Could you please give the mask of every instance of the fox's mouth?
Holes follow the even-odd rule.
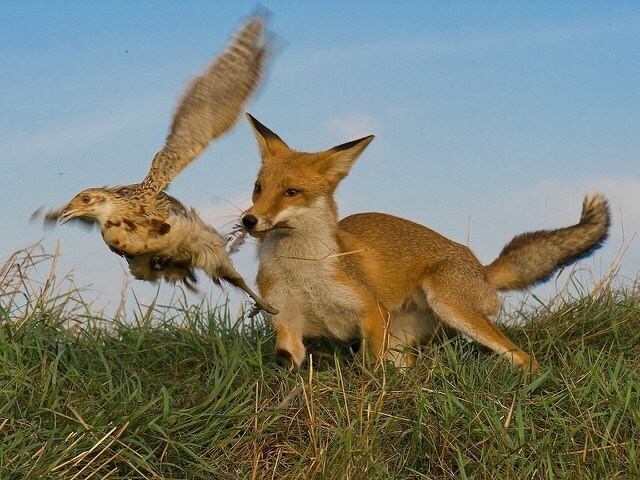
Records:
[[[265,217],[258,217],[250,213],[244,215],[240,223],[241,227],[252,236],[257,237],[261,237],[272,232],[284,231],[293,229],[286,220],[282,220],[275,223],[270,219]]]
[[[271,224],[265,226],[260,229],[244,229],[252,236],[261,237],[270,233],[275,233],[279,232],[290,231],[294,229],[294,228],[284,222],[281,222],[275,225]]]

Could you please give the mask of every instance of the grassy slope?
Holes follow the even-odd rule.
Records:
[[[262,324],[230,325],[228,313],[215,314],[202,307],[172,308],[143,313],[134,321],[101,320],[70,306],[80,298],[78,292],[51,299],[34,296],[28,301],[7,287],[0,297],[0,478],[207,478],[479,478],[639,478],[640,474],[640,301],[637,291],[607,291],[594,298],[575,299],[551,311],[528,314],[530,322],[523,328],[511,328],[508,336],[535,353],[542,366],[540,374],[527,381],[494,355],[462,340],[425,348],[415,367],[403,372],[390,367],[370,372],[357,357],[348,362],[327,358],[296,375],[275,367],[271,332]]]

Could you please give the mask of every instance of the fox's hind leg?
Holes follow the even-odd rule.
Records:
[[[401,310],[392,313],[388,333],[386,359],[392,361],[397,367],[405,367],[411,365],[415,362],[415,354],[411,349],[417,346],[420,341],[420,332],[418,329],[420,318],[418,312],[414,310],[410,311]]]
[[[461,265],[443,265],[442,267],[429,273],[423,281],[423,287],[430,306],[438,317],[446,324],[467,335],[474,340],[508,359],[518,369],[533,372],[537,369],[537,362],[505,336],[489,317],[498,314],[499,302],[496,291],[486,281],[480,273]]]
[[[423,305],[410,305],[392,313],[388,335],[388,349],[386,358],[401,367],[413,365],[416,359],[417,348],[421,345],[430,342],[436,338],[452,338],[458,333],[441,321],[430,308],[419,308]]]

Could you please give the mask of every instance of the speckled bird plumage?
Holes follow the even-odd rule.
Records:
[[[234,268],[225,247],[226,239],[199,217],[195,210],[187,208],[179,201],[163,191],[175,177],[208,146],[210,142],[230,129],[236,122],[244,109],[244,105],[260,84],[267,56],[267,40],[264,36],[264,20],[258,16],[247,21],[219,56],[188,87],[175,113],[170,132],[163,147],[154,157],[149,173],[141,183],[124,186],[85,189],[75,196],[66,206],[45,215],[45,222],[58,221],[62,224],[72,219],[99,224],[103,239],[110,249],[127,260],[131,273],[138,279],[156,281],[162,278],[172,282],[181,281],[191,289],[196,282],[195,270],[202,269],[216,284],[221,278],[242,289],[256,301],[257,307],[273,313],[278,313],[246,285],[241,275]]]

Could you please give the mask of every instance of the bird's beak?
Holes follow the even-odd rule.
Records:
[[[85,216],[88,214],[82,210],[74,207],[71,203],[62,209],[52,213],[51,221],[55,222],[56,220],[62,225],[66,223],[71,220],[79,220],[81,225],[82,224],[90,228],[94,226],[97,221],[95,217]]]
[[[32,214],[31,219],[34,220],[42,216],[44,222],[44,226],[48,228],[54,227],[58,223],[62,225],[73,219],[77,219],[90,226],[93,226],[97,219],[83,216],[83,212],[74,207],[72,203],[70,203],[60,209],[51,210],[47,213],[43,215],[43,207],[41,207]]]
[[[62,209],[57,215],[57,218],[60,224],[62,225],[66,223],[77,215],[77,213],[74,208],[70,205],[68,205]]]

